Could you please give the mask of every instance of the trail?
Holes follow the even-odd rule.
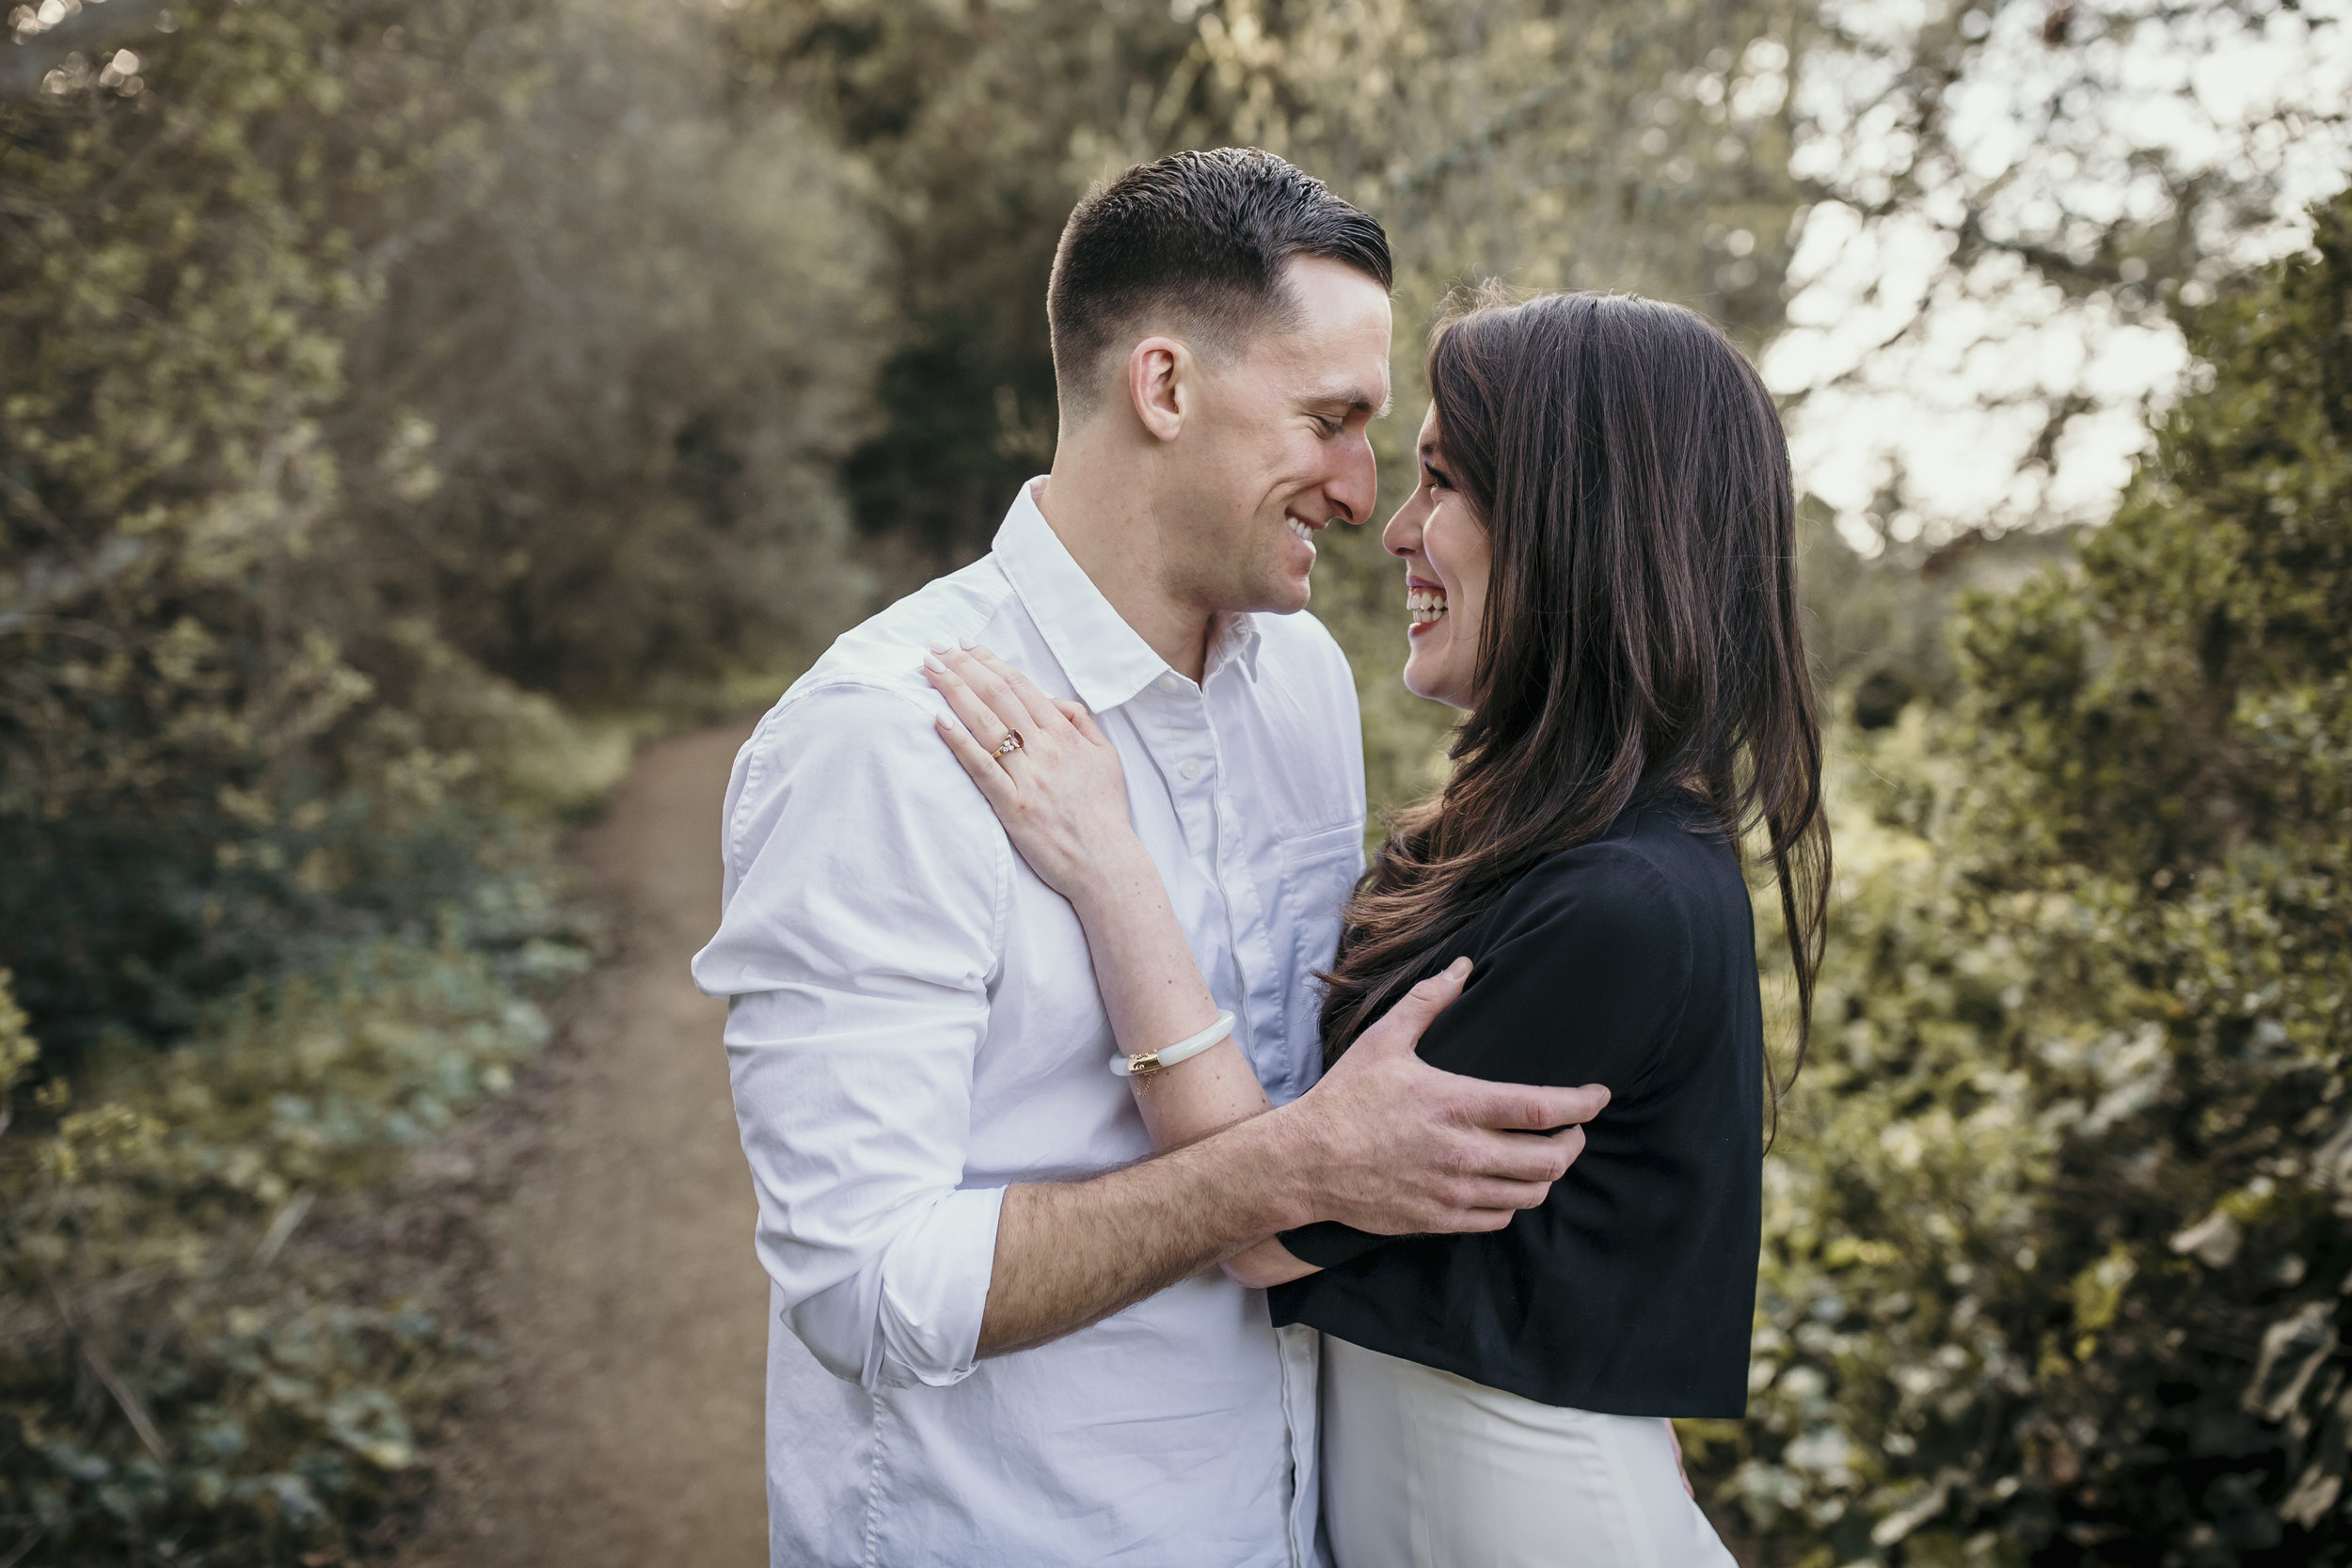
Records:
[[[498,1113],[455,1140],[439,1179],[463,1187],[491,1265],[476,1291],[502,1351],[436,1463],[436,1484],[422,1534],[401,1558],[401,1568],[755,1568],[767,1562],[761,1448],[767,1286],[751,1250],[755,1207],[735,1126],[720,1039],[725,1006],[692,990],[686,966],[715,923],[719,896],[718,818],[726,771],[749,726],[686,735],[647,749],[576,854],[613,913],[618,952],[566,1006],[564,1033]]]
[[[701,732],[649,747],[577,853],[613,911],[618,952],[566,1009],[565,1033],[475,1148],[490,1190],[481,1220],[494,1262],[479,1291],[503,1352],[442,1457],[423,1535],[403,1560],[408,1568],[757,1568],[766,1561],[761,1433],[767,1285],[752,1253],[753,1200],[730,1104],[720,1035],[725,1008],[692,990],[686,965],[714,924],[719,896],[718,820],[726,770],[747,728]]]

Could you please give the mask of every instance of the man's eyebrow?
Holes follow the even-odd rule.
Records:
[[[1353,412],[1366,412],[1376,418],[1385,417],[1392,407],[1392,393],[1375,402],[1369,392],[1358,387],[1347,387],[1310,393],[1305,400],[1309,404],[1343,406]]]

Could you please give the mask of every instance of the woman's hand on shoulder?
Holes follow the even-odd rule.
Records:
[[[1004,824],[1015,847],[1041,879],[1083,910],[1089,901],[1110,896],[1135,874],[1136,858],[1145,854],[1132,826],[1119,753],[1083,705],[1048,697],[1028,676],[982,645],[936,648],[925,660],[924,673],[954,716],[935,721],[940,734]]]

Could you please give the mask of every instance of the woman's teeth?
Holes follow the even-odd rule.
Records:
[[[1285,521],[1291,531],[1300,539],[1311,545],[1314,539],[1314,531],[1295,517],[1285,516]]]
[[[1407,607],[1411,621],[1416,625],[1430,625],[1445,614],[1447,608],[1446,594],[1441,589],[1408,588]]]

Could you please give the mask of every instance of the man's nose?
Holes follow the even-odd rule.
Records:
[[[1339,470],[1324,486],[1327,502],[1334,508],[1333,515],[1354,526],[1369,522],[1377,496],[1377,465],[1367,435],[1359,434],[1339,462]]]

